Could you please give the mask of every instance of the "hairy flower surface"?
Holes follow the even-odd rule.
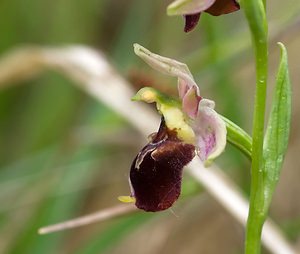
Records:
[[[176,0],[168,6],[168,15],[183,15],[185,19],[185,23],[184,32],[188,32],[194,29],[198,22],[202,12],[206,12],[214,16],[218,16],[223,14],[227,14],[236,11],[240,9],[239,3],[235,0]]]
[[[172,59],[160,56],[151,52],[142,46],[135,44],[134,47],[135,53],[153,68],[165,74],[177,77],[178,81],[178,86],[179,100],[170,97],[152,88],[146,87],[141,89],[132,99],[138,101],[143,101],[149,103],[156,103],[157,108],[162,117],[161,125],[157,133],[151,135],[151,140],[138,154],[132,164],[131,168],[129,181],[131,188],[131,197],[121,197],[120,200],[125,202],[134,201],[137,207],[146,211],[159,211],[167,209],[176,201],[180,194],[182,174],[183,167],[187,165],[194,157],[196,153],[203,163],[208,163],[222,153],[226,144],[226,124],[214,109],[215,104],[212,100],[205,99],[200,96],[200,91],[191,73],[186,65]]]
[[[195,148],[193,145],[184,143],[177,137],[176,132],[168,130],[165,124],[164,120],[162,120],[159,130],[156,134],[152,135],[151,140],[140,152],[133,161],[130,173],[130,180],[132,188],[132,194],[135,198],[137,207],[146,211],[160,211],[169,208],[178,198],[180,194],[183,167],[191,161],[195,154]]]

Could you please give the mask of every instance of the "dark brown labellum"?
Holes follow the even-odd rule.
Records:
[[[240,9],[240,7],[239,3],[235,0],[216,0],[212,6],[205,10],[204,11],[214,16],[218,16],[223,14],[227,14],[233,12],[234,12]],[[197,25],[200,18],[200,13],[195,13],[197,14],[186,15],[184,16],[185,20],[185,25],[184,30],[185,32],[189,32],[193,30],[196,26]]]
[[[200,18],[200,13],[196,13],[198,14],[186,15],[184,16],[185,20],[185,23],[184,32],[189,32],[195,28],[198,23],[198,22]]]
[[[234,0],[216,0],[214,4],[209,8],[204,12],[206,12],[214,16],[218,16],[224,14],[226,14],[239,10],[240,8],[239,4]]]
[[[136,199],[136,206],[141,209],[154,212],[164,210],[172,206],[172,205],[178,198],[180,194],[181,188],[182,173],[183,167],[191,161],[195,155],[195,148],[193,145],[184,143],[177,138],[175,131],[169,131],[163,120],[157,134],[153,136],[152,141],[143,148],[132,163],[130,174],[130,180],[132,187],[132,194]]]

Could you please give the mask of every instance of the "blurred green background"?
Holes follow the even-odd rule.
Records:
[[[87,254],[100,253],[242,253],[244,229],[190,177],[185,174],[183,195],[172,210],[154,214],[140,212],[84,227],[44,236],[37,235],[38,228],[118,204],[117,196],[129,193],[127,178],[132,160],[146,140],[119,115],[75,87],[71,80],[53,71],[45,71],[36,78],[20,83],[0,89],[0,253],[30,254],[65,253]],[[217,103],[217,110],[250,132],[254,89],[254,66],[248,29],[241,11],[216,18],[203,14],[196,30],[188,34],[183,33],[183,19],[179,17],[167,17],[164,12],[169,1],[115,0],[26,0],[1,0],[0,5],[0,57],[13,49],[27,45],[63,46],[74,44],[84,44],[104,52],[113,66],[137,89],[143,85],[152,85],[170,93],[176,94],[176,81],[151,70],[133,54],[132,43],[137,42],[155,52],[186,62],[190,67],[205,97],[214,99]],[[280,52],[275,42],[282,41],[287,46],[293,87],[293,110],[291,140],[279,185],[275,194],[270,213],[291,242],[300,247],[300,156],[300,99],[299,73],[300,69],[300,0],[267,1],[270,33],[270,58],[269,99],[271,98]],[[228,145],[225,152],[217,161],[231,178],[239,185],[247,196],[249,189],[249,163],[243,155]]]

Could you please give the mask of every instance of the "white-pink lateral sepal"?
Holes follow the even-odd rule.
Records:
[[[213,5],[216,1],[217,0],[176,0],[169,5],[167,11],[168,15],[187,15],[196,14],[206,10]]]
[[[218,114],[214,109],[215,104],[213,101],[206,99],[202,99],[199,104],[198,113],[192,127],[195,133],[196,141],[197,153],[201,160],[205,162],[211,161],[218,156],[224,151],[226,144],[226,133],[227,135],[226,125],[224,121]]]

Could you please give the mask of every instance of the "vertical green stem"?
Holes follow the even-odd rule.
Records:
[[[264,0],[243,0],[241,3],[246,15],[252,35],[253,44],[255,52],[256,68],[256,89],[254,110],[253,123],[253,135],[252,158],[251,180],[250,205],[246,233],[245,254],[255,254],[260,253],[261,245],[261,234],[263,225],[265,218],[265,214],[263,210],[264,206],[263,170],[263,145],[264,131],[265,115],[266,93],[267,84],[268,64],[267,28],[266,14],[265,11]]]

